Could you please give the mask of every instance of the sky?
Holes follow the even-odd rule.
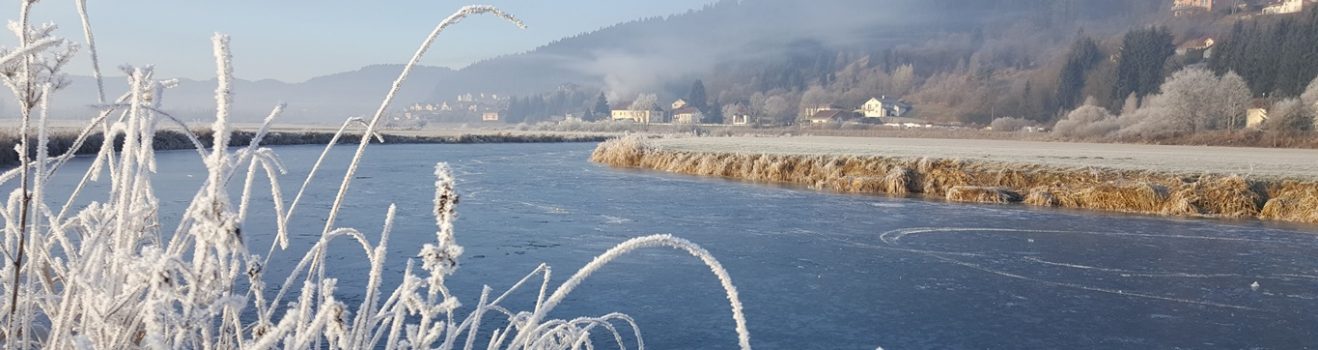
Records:
[[[459,1],[389,0],[332,0],[310,1],[272,0],[87,0],[102,66],[106,73],[123,64],[155,65],[158,76],[205,79],[215,76],[210,38],[217,32],[230,34],[236,77],[250,80],[273,79],[297,83],[321,75],[354,70],[370,64],[405,63],[434,25],[468,2]],[[473,17],[447,30],[437,41],[422,63],[427,65],[459,68],[483,59],[526,51],[554,40],[634,19],[680,13],[715,1],[705,0],[487,0],[480,2],[496,6],[521,18],[530,27],[524,31],[491,16]],[[59,35],[83,43],[82,29],[73,0],[43,0],[32,9],[33,22],[53,22],[61,26]],[[91,75],[85,45],[67,71],[72,74]],[[0,17],[10,21],[18,17],[18,1],[5,1],[0,6]],[[0,46],[13,48],[17,39],[7,31],[0,38]]]

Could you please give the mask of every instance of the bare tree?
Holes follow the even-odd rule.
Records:
[[[1242,78],[1234,73],[1228,73],[1220,79],[1210,71],[1202,68],[1188,68],[1178,72],[1161,87],[1162,93],[1150,102],[1165,112],[1163,116],[1180,125],[1184,131],[1195,132],[1225,127],[1234,128],[1245,111],[1252,97],[1248,86]]]
[[[1245,114],[1250,105],[1250,101],[1253,97],[1246,81],[1240,76],[1234,72],[1229,72],[1220,78],[1217,87],[1214,91],[1220,95],[1217,101],[1220,109],[1216,114],[1227,116],[1227,129],[1233,131],[1242,126]]]
[[[1292,98],[1275,103],[1269,112],[1269,120],[1264,124],[1264,128],[1269,131],[1280,134],[1295,134],[1311,132],[1314,128],[1314,117],[1313,108],[1300,100]]]
[[[635,110],[649,110],[653,109],[658,106],[657,103],[658,99],[656,94],[646,94],[642,93],[634,100],[630,106],[630,109]]]
[[[1206,128],[1211,118],[1212,106],[1216,104],[1213,88],[1217,85],[1217,78],[1210,70],[1191,68],[1182,70],[1174,74],[1171,79],[1162,85],[1162,92],[1160,96],[1152,101],[1160,105],[1167,113],[1165,117],[1176,123],[1181,124],[1186,131],[1195,132]]]
[[[1311,107],[1318,108],[1318,78],[1315,78],[1308,86],[1304,93],[1302,95],[1301,100],[1306,104]]]
[[[832,95],[827,90],[820,86],[814,85],[809,88],[803,93],[800,104],[800,109],[803,110],[830,105],[836,102]]]
[[[891,81],[891,91],[896,94],[901,95],[905,94],[911,90],[916,85],[914,67],[909,64],[904,64],[893,71]]]
[[[780,123],[787,124],[793,119],[791,105],[787,98],[780,94],[778,94],[767,98],[764,103],[762,114]]]

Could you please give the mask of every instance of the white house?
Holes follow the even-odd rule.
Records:
[[[1173,0],[1173,12],[1179,15],[1191,11],[1206,11],[1211,12],[1214,7],[1214,0]]]
[[[1211,51],[1217,41],[1210,37],[1202,37],[1186,41],[1177,46],[1175,53],[1183,56],[1191,53],[1200,52],[1204,53],[1204,58],[1211,58]]]
[[[1247,110],[1246,127],[1250,129],[1259,129],[1268,119],[1268,113],[1267,109],[1259,107],[1261,108],[1251,108]]]
[[[500,121],[500,114],[497,112],[486,112],[482,114],[482,121],[487,122],[496,122]]]
[[[727,115],[728,121],[731,125],[750,125],[750,118],[751,118],[749,114],[741,113],[737,113],[733,114]]]
[[[663,123],[667,121],[667,114],[658,108],[654,108],[647,110],[617,109],[611,111],[611,119],[614,121],[626,122],[627,121],[644,124]]]
[[[686,101],[682,99],[678,99],[671,104],[671,108],[672,110],[676,110],[681,109],[688,106],[689,105]]]
[[[1280,0],[1282,1],[1277,1],[1263,8],[1262,13],[1265,14],[1289,14],[1303,12],[1305,0]]]
[[[897,99],[892,99],[885,96],[880,98],[872,98],[864,104],[857,112],[865,117],[870,118],[899,117],[904,116],[912,109],[910,105]]]
[[[673,110],[672,114],[673,124],[700,124],[704,118],[704,114],[698,108],[687,106]]]

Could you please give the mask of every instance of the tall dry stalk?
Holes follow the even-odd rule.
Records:
[[[348,119],[321,155],[291,202],[286,205],[279,180],[286,170],[274,151],[259,144],[283,108],[277,105],[246,147],[230,150],[233,65],[226,35],[212,38],[217,70],[216,108],[212,149],[203,151],[195,134],[188,133],[206,167],[206,177],[171,233],[160,220],[153,177],[158,165],[151,145],[160,122],[183,124],[164,111],[163,95],[175,83],[157,79],[150,67],[127,67],[129,92],[107,105],[85,0],[76,0],[98,84],[99,111],[77,137],[77,146],[98,128],[106,140],[67,199],[56,208],[44,199],[52,178],[72,156],[73,149],[58,157],[49,156],[47,120],[52,92],[60,87],[64,42],[49,36],[54,27],[31,29],[23,18],[20,35],[20,48],[0,52],[0,66],[20,73],[5,81],[19,97],[26,97],[20,167],[0,175],[0,186],[17,177],[22,183],[0,209],[4,254],[15,262],[4,266],[10,295],[3,342],[6,348],[73,348],[86,349],[151,348],[251,349],[287,348],[592,349],[596,333],[625,349],[624,328],[630,328],[637,349],[645,346],[634,319],[619,313],[563,320],[546,319],[546,315],[586,278],[603,265],[637,248],[666,247],[682,250],[702,260],[722,283],[729,301],[741,349],[749,349],[749,333],[740,300],[727,271],[708,252],[690,242],[666,235],[635,238],[601,255],[550,294],[551,269],[543,264],[499,295],[487,285],[473,308],[459,318],[461,304],[445,283],[456,272],[463,252],[452,227],[459,196],[447,165],[436,164],[435,197],[436,241],[419,249],[420,267],[408,259],[401,285],[387,291],[382,282],[396,207],[390,204],[377,242],[361,231],[336,225],[347,191],[380,120],[413,67],[443,30],[470,15],[493,14],[520,26],[519,20],[491,6],[467,6],[441,22],[420,46],[370,120]],[[331,148],[352,125],[364,125],[366,130],[335,197],[324,230],[287,276],[266,276],[264,267],[272,256],[288,250],[289,223]],[[354,308],[339,298],[338,280],[328,273],[329,245],[343,239],[358,243],[371,268],[361,302]],[[275,229],[244,226],[260,176],[268,182],[276,217]],[[540,283],[534,309],[514,312],[503,305],[510,295],[538,278]],[[75,205],[91,183],[108,178],[108,190],[103,199],[84,206]],[[252,252],[245,237],[267,233],[275,238],[264,256]],[[36,159],[29,159],[29,122],[32,108],[38,108]],[[503,327],[481,335],[482,324],[497,317]],[[242,176],[238,199],[229,199],[231,184]],[[284,283],[268,289],[267,280],[283,277]],[[21,0],[24,19],[33,1]],[[41,67],[40,75],[23,67]]]

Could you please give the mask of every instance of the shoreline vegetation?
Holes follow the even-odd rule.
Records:
[[[633,135],[603,142],[592,152],[591,161],[617,167],[640,168],[692,175],[715,176],[758,182],[796,184],[819,190],[861,194],[914,195],[944,199],[951,202],[1006,203],[1184,217],[1270,220],[1313,224],[1318,222],[1318,179],[1281,176],[1245,176],[1234,174],[1198,171],[1101,167],[1077,167],[1025,161],[1015,162],[982,159],[842,154],[830,152],[804,153],[774,153],[763,150],[697,150],[668,147],[650,139]]]
[[[494,143],[547,143],[600,142],[612,137],[597,134],[567,133],[478,132],[446,135],[398,134],[386,132],[378,134],[383,144],[471,144]],[[336,136],[334,131],[270,131],[262,137],[261,146],[290,145],[326,145]],[[178,150],[195,149],[194,145],[186,134],[177,130],[160,130],[155,133],[152,145],[154,150]],[[0,168],[10,168],[20,164],[15,147],[21,138],[17,135],[0,132]],[[78,135],[76,131],[53,133],[49,139],[49,151],[51,156],[60,156],[73,147]],[[104,138],[100,132],[89,135],[84,143],[76,150],[75,155],[95,155],[100,149]],[[229,141],[230,146],[239,147],[248,145],[257,133],[249,131],[233,131]],[[212,132],[207,129],[191,130],[205,147],[212,147]],[[338,139],[338,144],[355,144],[360,142],[361,133],[346,133]],[[117,148],[122,146],[122,136],[115,143]]]
[[[888,138],[922,138],[980,140],[1008,140],[1073,143],[1133,144],[1138,145],[1169,145],[1309,149],[1318,149],[1318,139],[1307,133],[1295,133],[1273,132],[1257,129],[1233,130],[1208,130],[1191,133],[1180,133],[1147,137],[1092,137],[1075,135],[1065,136],[1051,132],[999,131],[965,127],[961,128],[899,128],[868,124],[846,124],[804,125],[767,127],[732,125],[711,125],[635,124],[600,122],[585,123],[579,122],[531,124],[516,130],[559,132],[676,134],[698,134],[710,136],[763,136],[767,135],[798,136],[877,137]]]

